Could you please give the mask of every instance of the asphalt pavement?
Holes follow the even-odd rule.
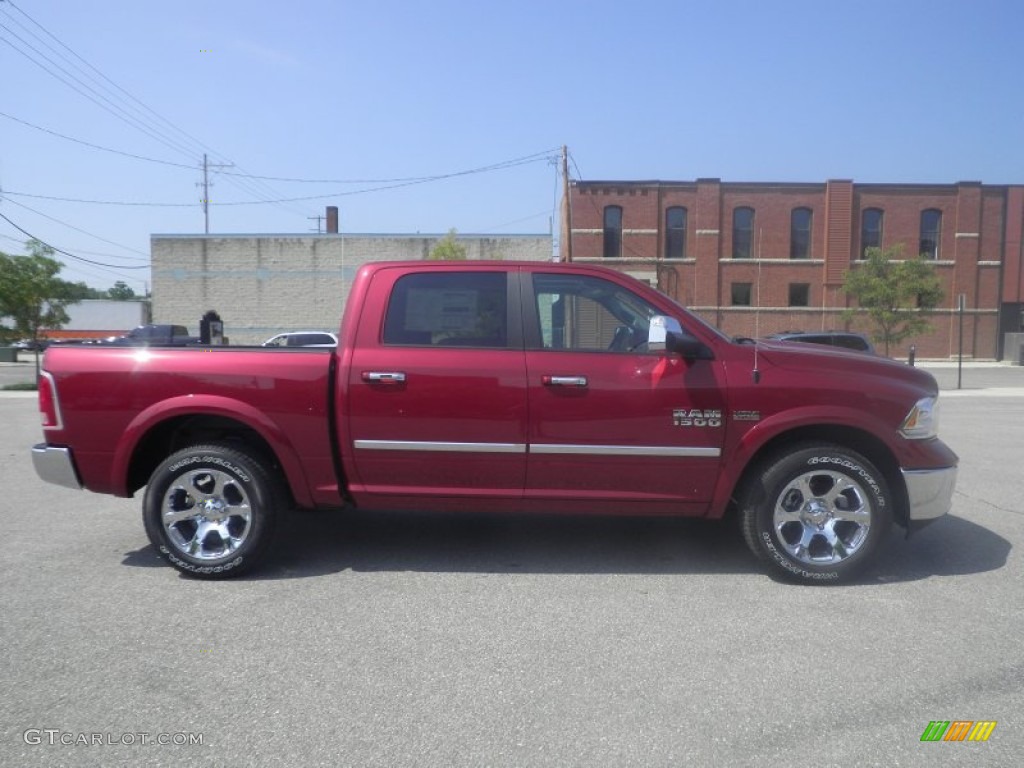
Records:
[[[1017,482],[1024,425],[1024,370],[971,368],[972,381],[990,383],[944,399],[942,432],[962,460],[953,513],[908,540],[895,530],[878,560],[859,583],[844,587],[793,586],[764,575],[731,526],[693,521],[394,514],[292,513],[285,517],[268,567],[248,577],[224,582],[191,581],[160,562],[145,538],[137,500],[124,500],[45,485],[33,473],[28,448],[41,437],[34,399],[17,393],[0,397],[0,481],[4,542],[0,552],[0,763],[4,766],[681,766],[1019,766],[1024,746],[1024,566],[1015,545],[1024,543],[1024,508]],[[988,742],[921,742],[931,721],[994,721]]]

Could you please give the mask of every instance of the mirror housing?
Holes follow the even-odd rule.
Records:
[[[714,360],[714,355],[712,349],[702,342],[694,337],[684,334],[677,335],[673,333],[670,333],[667,340],[666,347],[669,351],[677,353],[686,360]]]
[[[685,359],[705,360],[714,359],[713,351],[702,342],[684,332],[678,320],[674,317],[658,315],[651,318],[648,339],[648,348],[652,351],[659,351],[664,350],[678,354]]]

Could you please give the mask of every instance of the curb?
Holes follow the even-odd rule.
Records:
[[[981,389],[940,390],[940,398],[957,397],[1024,397],[1024,388],[1003,388],[996,387]]]

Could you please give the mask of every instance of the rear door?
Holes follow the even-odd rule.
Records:
[[[382,321],[377,311],[360,321],[348,374],[345,410],[356,477],[349,479],[353,492],[422,497],[440,496],[521,497],[526,468],[526,378],[521,325],[519,290],[515,272],[499,265],[469,269],[443,266],[412,272],[407,268],[384,269],[375,274],[366,294],[366,307],[386,307]]]
[[[528,499],[589,499],[597,510],[619,502],[705,502],[710,499],[717,476],[724,431],[724,403],[720,384],[721,368],[712,360],[684,361],[676,354],[648,350],[646,342],[651,317],[662,313],[647,300],[618,283],[600,276],[537,272],[523,276],[530,407],[529,442],[526,495]]]

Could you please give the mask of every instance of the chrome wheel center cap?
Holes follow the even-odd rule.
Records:
[[[804,517],[805,521],[820,528],[831,518],[831,514],[826,506],[819,501],[815,500],[807,503],[804,510]]]
[[[216,499],[207,499],[202,502],[200,506],[204,517],[210,520],[218,520],[223,518],[226,506],[223,501]]]

